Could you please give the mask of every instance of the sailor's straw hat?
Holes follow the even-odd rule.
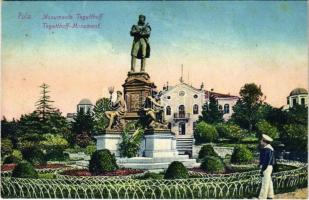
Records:
[[[272,138],[265,134],[262,134],[262,139],[269,142],[272,142],[274,140]]]

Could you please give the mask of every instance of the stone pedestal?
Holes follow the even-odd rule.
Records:
[[[154,83],[150,80],[150,76],[145,72],[129,72],[124,84],[122,85],[124,89],[124,97],[126,102],[127,108],[127,112],[125,118],[128,120],[136,120],[140,117],[139,113],[147,96],[151,95],[151,93],[156,87]]]
[[[107,133],[103,135],[95,136],[96,142],[96,148],[97,150],[106,149],[110,150],[110,152],[115,154],[116,157],[120,156],[119,149],[119,144],[120,144],[122,139],[121,136],[122,133],[116,132],[112,133],[108,133],[107,131]]]
[[[144,140],[144,156],[147,157],[162,157],[160,158],[167,157],[174,157],[178,155],[178,153],[176,149],[176,139],[174,135],[170,132],[171,131],[167,129],[165,130],[147,130],[145,131]]]

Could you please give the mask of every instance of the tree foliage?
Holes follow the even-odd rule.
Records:
[[[279,137],[279,133],[277,128],[265,120],[262,120],[257,123],[257,137],[260,138],[261,138],[262,134],[265,134],[269,136],[274,139],[278,138]]]
[[[93,114],[89,111],[85,112],[81,110],[79,112],[78,110],[76,117],[75,115],[74,120],[72,123],[72,132],[75,134],[81,134],[86,133],[86,134],[90,135],[93,130],[94,125]]]
[[[307,146],[308,136],[308,131],[307,126],[305,126],[301,124],[288,124],[283,127],[283,131],[281,135],[280,136],[281,141],[285,144],[286,149],[290,151],[299,152],[304,153],[302,152],[307,152],[308,148]]]
[[[97,133],[101,133],[105,131],[106,127],[108,124],[108,120],[106,116],[105,117],[105,112],[109,110],[109,99],[107,98],[102,98],[98,100],[97,100],[93,110],[94,114],[94,132]]]
[[[50,86],[44,83],[39,87],[43,90],[41,90],[41,95],[39,99],[36,103],[36,111],[38,114],[39,118],[43,121],[45,121],[48,115],[52,113],[53,113],[54,109],[51,104],[53,102],[48,94],[50,92],[48,89],[49,87]]]
[[[11,140],[9,139],[2,139],[1,142],[1,157],[3,158],[5,156],[10,155],[13,151],[13,145]]]
[[[202,121],[212,124],[215,123],[223,122],[223,111],[219,109],[219,106],[217,101],[213,95],[212,94],[209,98],[209,103],[204,105],[202,109],[202,116],[199,117],[199,120]]]
[[[243,128],[245,128],[251,131],[256,128],[255,126],[261,117],[261,114],[258,112],[260,107],[261,106],[264,99],[263,98],[263,94],[260,86],[255,85],[257,84],[252,83],[248,83],[243,86],[240,90],[239,95],[240,93],[240,98],[237,102],[235,106],[233,108],[234,112],[232,115],[231,120]]]

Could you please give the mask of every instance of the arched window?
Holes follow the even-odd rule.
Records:
[[[199,107],[196,103],[193,107],[193,114],[198,114],[199,112]]]
[[[305,105],[305,98],[301,98],[301,105]]]
[[[185,117],[185,106],[184,105],[180,105],[179,108],[179,117],[181,118]]]
[[[224,107],[224,113],[229,113],[230,112],[229,105],[230,104],[225,104]]]
[[[222,111],[222,105],[220,105],[219,104],[218,109]]]
[[[171,108],[172,107],[168,106],[166,108],[166,115],[171,115]]]

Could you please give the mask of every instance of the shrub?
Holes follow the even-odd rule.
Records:
[[[280,136],[281,141],[284,143],[286,148],[291,151],[298,152],[307,152],[307,145],[308,131],[307,126],[302,125],[298,124],[290,124],[285,126],[284,125],[282,134]]]
[[[14,169],[12,173],[12,177],[21,178],[38,178],[38,174],[34,168],[29,162],[25,161],[20,161]]]
[[[44,154],[42,150],[35,146],[31,146],[33,147],[27,147],[22,150],[22,155],[24,159],[28,161],[32,164],[44,164],[46,163],[46,159]]]
[[[274,126],[273,126],[268,122],[265,120],[260,120],[262,121],[258,122],[256,126],[257,126],[257,137],[260,138],[261,138],[262,134],[265,134],[269,136],[274,139],[277,138],[278,138],[279,134],[278,129]]]
[[[85,153],[89,155],[92,155],[96,150],[96,145],[90,144],[92,145],[88,145],[85,150]]]
[[[207,145],[203,145],[199,152],[198,158],[201,159],[202,159],[207,156],[217,156],[219,155],[215,152],[213,147],[209,144]]]
[[[116,162],[115,156],[111,154],[111,153],[108,149],[104,149],[102,150],[98,150],[93,153],[89,162],[89,171],[94,174],[100,174],[116,170],[117,168],[118,170],[118,166]]]
[[[52,134],[43,134],[44,140],[40,142],[40,145],[46,150],[64,150],[67,146],[68,148],[68,141],[60,135]]]
[[[146,173],[142,176],[138,178],[143,180],[146,179],[154,179],[158,180],[159,179],[163,179],[164,177],[164,175],[159,173],[149,172]]]
[[[1,157],[3,157],[11,154],[13,150],[13,145],[11,140],[9,139],[1,139]]]
[[[247,164],[252,162],[254,158],[253,155],[253,153],[249,150],[247,146],[243,145],[238,145],[240,146],[236,146],[231,157],[231,163],[236,164]]]
[[[41,141],[46,139],[41,135],[39,134],[27,134],[18,139],[19,140],[18,145],[19,149],[22,149],[35,146],[38,148],[41,147],[40,144]]]
[[[247,131],[238,126],[239,125],[234,124],[230,124],[228,125],[229,133],[229,137],[232,141],[236,142],[240,142],[241,139],[247,135]]]
[[[186,167],[180,162],[179,161],[175,161],[171,163],[167,169],[164,176],[165,179],[181,179],[188,178],[188,171]]]
[[[219,123],[215,125],[215,127],[217,131],[219,138],[230,138],[230,134],[228,125],[221,123]]]
[[[208,156],[204,158],[201,164],[201,169],[202,169],[207,172],[212,173],[220,173],[224,172],[225,168],[224,167],[223,161],[218,157],[212,156]]]
[[[21,161],[22,160],[18,158],[15,156],[12,155],[8,156],[4,159],[3,164],[8,164],[17,163]]]
[[[81,134],[77,134],[75,140],[76,144],[83,148],[84,148],[91,143],[91,138],[87,133],[83,133]]]
[[[213,142],[216,138],[217,140],[218,135],[217,131],[214,126],[211,125],[206,123],[207,122],[199,122],[196,126],[195,130],[194,131],[194,136],[197,144],[209,142]]]
[[[14,149],[12,153],[12,155],[21,160],[23,159],[21,151],[20,151],[16,149]]]
[[[52,150],[47,150],[46,152],[45,159],[49,161],[65,161],[69,159],[69,155],[62,150],[60,149],[50,149]]]
[[[16,150],[13,150],[12,154],[5,158],[3,163],[6,164],[17,163],[22,160],[22,155],[20,151],[15,149]]]
[[[119,146],[120,153],[121,157],[127,157],[129,158],[137,156],[138,153],[140,148],[141,140],[142,137],[144,133],[144,130],[139,128],[135,130],[136,131],[132,134],[131,134],[126,130],[122,135],[122,141]]]

